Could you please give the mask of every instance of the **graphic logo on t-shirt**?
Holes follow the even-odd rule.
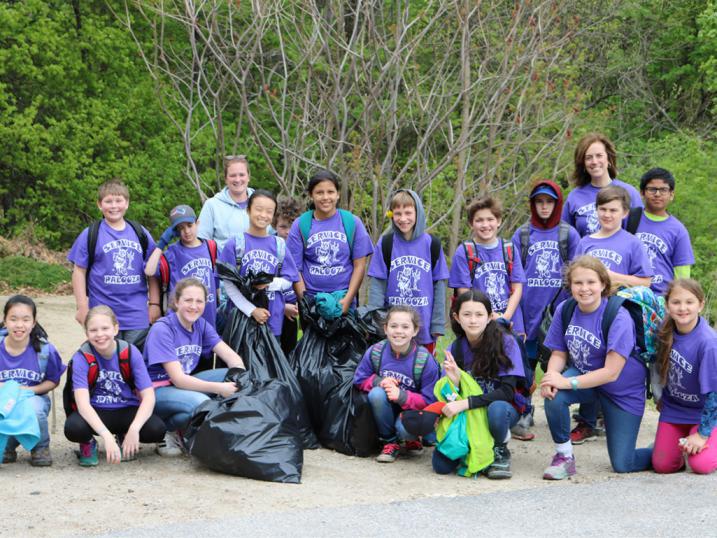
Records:
[[[588,233],[592,233],[596,232],[599,228],[599,221],[597,216],[595,202],[579,207],[576,212],[577,214],[586,218],[586,228]]]
[[[39,371],[23,368],[17,368],[13,369],[0,371],[0,383],[9,380],[15,380],[18,384],[26,386],[31,382],[40,383],[43,379]]]
[[[683,380],[685,373],[691,374],[693,370],[693,365],[688,361],[677,351],[673,348],[670,352],[670,364],[668,374],[667,387],[671,396],[682,401],[695,403],[699,401],[699,395],[694,393],[687,392],[688,388],[683,385]]]
[[[506,278],[505,274],[496,272],[490,272],[486,279],[486,293],[491,299],[492,305],[499,311],[503,311],[505,307],[500,308],[496,305],[502,305],[504,299],[506,284]]]
[[[586,253],[593,257],[600,259],[605,266],[608,270],[612,269],[613,262],[617,267],[621,264],[623,259],[622,255],[615,251],[609,249],[599,248],[595,248]]]
[[[104,275],[104,284],[118,284],[122,285],[131,284],[136,284],[140,282],[140,276],[133,266],[136,255],[142,252],[140,245],[136,242],[125,239],[119,239],[105,244],[102,248],[105,254],[112,252],[111,256],[112,262],[112,275]]]
[[[573,339],[568,342],[568,349],[572,363],[576,368],[582,372],[588,371],[588,358],[590,353],[590,349],[586,343],[576,339]]]
[[[602,347],[601,340],[588,330],[578,325],[571,324],[566,331],[565,335],[567,342],[567,346],[571,361],[576,368],[583,373],[590,371],[590,362],[591,348],[598,350]]]
[[[309,266],[309,273],[313,275],[322,276],[335,276],[346,271],[346,267],[339,262],[340,242],[347,242],[346,235],[342,232],[332,230],[319,232],[311,236],[307,242],[307,249],[317,244],[315,249],[316,259],[316,265]]]
[[[103,404],[121,403],[125,400],[121,397],[122,390],[121,383],[124,382],[120,373],[112,370],[101,370],[99,374],[95,387],[101,393],[94,397],[97,404]]]
[[[380,376],[384,378],[389,377],[393,378],[399,381],[399,387],[403,390],[414,389],[416,388],[415,383],[412,377],[407,376],[400,372],[385,369],[381,369]]]
[[[420,269],[413,269],[409,266],[405,266],[399,272],[397,278],[397,287],[399,294],[402,298],[411,297],[413,291],[419,291],[418,282],[420,278]]]
[[[254,249],[245,254],[242,260],[243,267],[246,267],[246,271],[255,274],[264,273],[271,274],[275,274],[275,269],[278,265],[278,260],[276,256],[264,250],[258,249]]]
[[[185,374],[191,374],[196,365],[195,362],[202,352],[202,347],[194,344],[188,344],[176,348],[176,355],[180,363]]]
[[[554,273],[560,271],[560,260],[558,255],[555,251],[542,250],[536,260],[536,269],[540,278],[547,279]]]

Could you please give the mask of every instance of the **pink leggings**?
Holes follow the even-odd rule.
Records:
[[[665,474],[680,471],[684,466],[684,453],[679,444],[679,439],[687,436],[697,431],[697,425],[683,424],[676,424],[660,421],[658,425],[652,457],[652,464],[655,472]],[[709,474],[717,469],[717,428],[714,428],[707,442],[707,447],[698,454],[688,456],[687,460],[691,469],[697,474]]]

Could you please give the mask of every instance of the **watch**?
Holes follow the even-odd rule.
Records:
[[[579,385],[577,377],[571,377],[570,380],[570,384],[572,388],[572,390],[578,390]]]

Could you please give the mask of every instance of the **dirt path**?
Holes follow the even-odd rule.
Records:
[[[189,458],[163,459],[153,453],[153,447],[144,446],[137,460],[111,467],[103,462],[95,469],[80,468],[73,453],[75,446],[66,441],[62,433],[65,414],[58,408],[56,429],[51,442],[55,464],[49,469],[34,469],[29,464],[29,455],[21,450],[18,463],[0,466],[0,476],[6,496],[0,519],[0,536],[95,534],[141,526],[235,516],[243,514],[278,513],[292,509],[344,506],[445,496],[470,495],[535,488],[566,487],[576,484],[619,479],[610,469],[604,438],[575,448],[579,475],[567,483],[550,483],[542,480],[541,475],[553,452],[542,407],[536,411],[536,440],[528,443],[511,441],[514,478],[505,481],[473,480],[451,476],[436,476],[430,469],[430,449],[419,456],[387,465],[376,464],[373,460],[348,457],[326,450],[306,451],[302,485],[286,485],[267,483],[213,473],[191,462]],[[82,341],[83,334],[74,318],[73,297],[45,297],[38,299],[38,317],[66,362]],[[642,447],[653,442],[658,414],[650,409],[645,416],[639,442]],[[61,409],[61,395],[58,388],[56,399]]]

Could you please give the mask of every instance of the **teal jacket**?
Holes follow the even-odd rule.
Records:
[[[34,395],[33,391],[21,389],[19,384],[15,380],[5,381],[0,390],[0,455],[4,452],[9,437],[14,437],[27,450],[33,449],[40,440],[40,432],[38,420],[30,400]]]

